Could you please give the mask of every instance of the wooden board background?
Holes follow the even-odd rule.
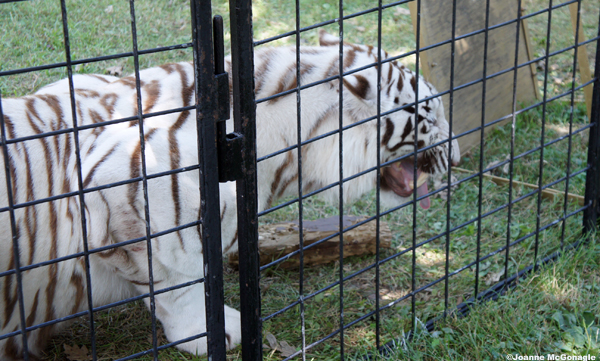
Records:
[[[445,0],[421,0],[421,21],[420,44],[421,48],[452,39],[452,2]],[[481,33],[456,41],[455,45],[454,84],[455,88],[483,77],[485,35]],[[482,82],[454,91],[453,114],[453,131],[455,135],[481,126],[482,118]],[[514,67],[517,23],[512,23],[489,31],[487,63],[487,76]],[[486,88],[485,119],[486,123],[499,119],[512,113],[513,86],[514,71],[510,71],[487,81]],[[451,45],[449,43],[420,53],[420,69],[425,78],[433,84],[440,93],[450,89]],[[457,0],[456,37],[485,28],[485,2],[474,0]],[[538,93],[535,77],[535,65],[519,68],[517,76],[517,101],[528,105],[534,102]],[[517,0],[491,0],[489,27],[517,18],[518,4]],[[519,33],[519,65],[526,62],[533,56],[529,52],[527,26],[524,22]],[[479,145],[481,132],[477,131],[458,139],[463,154],[473,147]],[[417,6],[415,1],[409,4],[416,35],[417,17]],[[449,95],[445,95],[443,98],[447,120],[449,120]]]

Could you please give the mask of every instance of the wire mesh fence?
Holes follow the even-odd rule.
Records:
[[[474,302],[496,297],[533,269],[553,259],[580,236],[582,221],[586,229],[596,222],[587,216],[594,208],[594,186],[576,189],[577,179],[592,179],[596,160],[586,149],[594,149],[593,141],[579,154],[573,146],[583,134],[593,133],[595,114],[582,106],[584,89],[590,90],[595,80],[577,74],[580,59],[589,57],[582,46],[597,43],[597,27],[584,39],[583,32],[570,32],[566,43],[564,39],[569,11],[574,25],[582,22],[581,2],[513,2],[512,11],[499,16],[499,8],[511,2],[409,2],[379,3],[356,12],[356,4],[345,1],[337,4],[337,12],[330,20],[308,25],[302,19],[314,17],[297,1],[295,30],[255,41],[255,52],[262,46],[289,36],[298,55],[297,80],[287,92],[263,97],[257,90],[257,116],[260,123],[261,104],[280,96],[296,96],[297,135],[307,126],[305,102],[313,103],[309,90],[321,84],[302,77],[305,54],[303,37],[310,39],[315,28],[325,28],[349,43],[368,38],[374,47],[371,67],[378,73],[372,85],[374,89],[388,90],[385,64],[398,59],[436,84],[437,94],[419,95],[420,87],[413,87],[413,101],[392,107],[377,97],[374,115],[352,122],[341,116],[353,95],[343,91],[352,75],[370,66],[341,66],[335,75],[323,81],[338,81],[340,125],[315,136],[298,136],[297,143],[261,157],[260,142],[258,163],[292,150],[296,169],[302,169],[289,185],[284,174],[274,191],[293,186],[298,194],[258,214],[266,224],[297,217],[300,249],[261,266],[264,333],[293,344],[296,348],[279,354],[284,359],[324,355],[350,359],[375,349],[387,350],[406,341],[402,335],[423,325],[431,332],[438,315],[465,314]],[[455,139],[470,149],[460,150],[463,155],[461,170],[447,169],[446,180],[436,190],[420,193],[415,180],[412,197],[389,208],[382,207],[381,187],[386,168],[403,159],[401,155],[383,160],[379,150],[369,169],[346,169],[347,155],[358,157],[352,128],[371,122],[380,130],[373,144],[385,144],[386,115],[413,109],[425,113],[418,105],[439,97],[444,100],[449,133],[431,146],[449,145]],[[305,254],[315,247],[371,221],[377,225],[375,255],[346,260],[340,239],[339,258],[334,265],[319,268],[303,267]],[[341,158],[335,164],[340,177],[313,187],[306,147],[328,139],[336,146],[327,149]],[[397,56],[375,54],[383,43],[403,44],[381,29],[401,16],[414,25],[413,43]],[[304,247],[303,223],[325,216],[339,217],[340,231]],[[376,190],[360,199],[358,205],[350,205],[345,186],[370,172],[376,179]],[[337,208],[315,201],[314,196],[329,189],[338,189]],[[393,233],[391,250],[381,247],[381,223],[388,222]],[[296,275],[279,269],[292,255],[300,259]],[[345,225],[342,217],[350,213],[368,216],[356,225]],[[414,147],[408,159],[429,149],[418,144],[419,135],[415,127]],[[562,131],[556,133],[555,112],[559,103],[568,110],[560,115]],[[421,211],[418,206],[428,197],[439,196],[444,201],[432,200],[431,210]],[[338,65],[350,57],[340,42]],[[271,356],[284,348],[271,341]],[[289,282],[297,288],[287,294],[281,291]],[[527,87],[534,87],[528,100],[524,93]],[[557,70],[566,67],[570,72],[557,75]],[[293,319],[296,329],[288,330]],[[469,115],[478,120],[469,123]],[[477,141],[467,140],[475,134]]]
[[[434,297],[440,313],[447,313],[458,304],[461,311],[474,301],[471,295],[490,295],[479,291],[504,278],[508,282],[518,272],[528,269],[518,264],[534,264],[562,246],[568,228],[577,235],[580,230],[580,221],[568,222],[589,207],[584,203],[575,207],[564,198],[562,214],[549,212],[541,191],[533,189],[518,192],[512,186],[527,178],[517,174],[514,167],[522,159],[539,164],[539,170],[529,169],[535,176],[529,177],[539,190],[558,186],[569,188],[569,181],[585,170],[569,168],[571,149],[569,137],[580,132],[586,132],[592,125],[583,124],[572,126],[574,115],[571,111],[568,133],[548,141],[544,132],[548,104],[566,98],[571,101],[572,110],[575,97],[591,80],[577,82],[576,73],[572,72],[571,88],[561,91],[549,90],[556,81],[549,81],[550,65],[558,55],[569,51],[573,69],[577,67],[577,44],[592,42],[575,39],[566,47],[557,47],[550,40],[553,27],[550,15],[576,3],[549,4],[528,14],[514,11],[507,20],[490,23],[490,8],[499,4],[479,4],[478,11],[486,26],[456,33],[458,3],[433,4],[452,16],[444,24],[452,26],[442,29],[444,42],[432,44],[415,43],[414,48],[397,58],[404,58],[439,47],[448,46],[447,54],[458,54],[457,47],[464,46],[465,40],[483,35],[483,55],[476,59],[483,68],[466,70],[476,74],[475,79],[461,83],[454,80],[454,69],[458,73],[461,68],[454,63],[454,56],[448,56],[448,88],[438,88],[439,96],[450,98],[446,102],[450,127],[460,126],[463,119],[454,117],[457,108],[465,106],[452,100],[456,94],[474,87],[479,95],[486,100],[486,83],[505,74],[510,76],[510,89],[502,95],[508,98],[510,107],[499,111],[504,112],[500,118],[486,119],[487,102],[469,103],[467,111],[478,114],[481,123],[464,129],[454,137],[460,139],[475,132],[480,133],[479,155],[475,149],[468,155],[472,172],[452,182],[460,187],[440,208],[446,211],[432,218],[417,212],[416,201],[425,198],[420,195],[407,204],[402,204],[390,210],[381,211],[379,204],[380,195],[376,193],[370,200],[371,207],[358,208],[361,213],[372,212],[365,222],[379,220],[381,215],[390,219],[395,212],[400,213],[398,218],[392,221],[409,228],[394,241],[401,244],[404,236],[408,245],[400,246],[399,252],[387,252],[383,258],[379,252],[371,259],[347,264],[341,255],[339,261],[330,272],[339,274],[325,282],[321,270],[306,275],[301,266],[299,275],[291,279],[299,284],[297,294],[290,295],[284,308],[263,307],[265,331],[273,330],[274,335],[281,334],[282,324],[290,324],[284,313],[291,313],[301,320],[292,339],[298,350],[296,356],[306,350],[320,349],[326,341],[335,343],[335,354],[344,355],[344,345],[379,346],[381,337],[388,340],[393,339],[408,329],[414,329],[418,319],[427,320],[436,312],[426,303]],[[343,23],[375,12],[379,21],[377,29],[371,22],[372,44],[381,46],[381,22],[383,12],[401,4],[388,4],[354,13],[344,10],[352,5],[338,4],[339,14],[331,32],[344,35],[344,39],[352,38],[352,30],[367,31],[358,21],[349,26],[349,32]],[[521,22],[538,20],[542,15],[547,17],[547,33],[541,35],[547,48],[525,61],[519,59]],[[487,71],[488,34],[498,29],[512,27],[514,34],[509,41],[513,48],[501,49],[512,56],[512,64],[493,71]],[[545,60],[546,67],[541,66],[541,98],[531,104],[519,104],[517,86],[520,70]],[[562,151],[568,160],[559,161],[564,167],[562,176],[544,180],[544,150],[553,147],[550,160],[557,161],[555,150],[561,141],[565,147]],[[540,140],[527,139],[515,132],[524,125],[519,118],[532,113],[541,107],[540,129],[535,130]],[[299,174],[299,196],[277,206],[272,212],[297,202],[293,215],[303,219],[305,215],[303,203],[318,191],[306,192]],[[497,168],[502,176],[506,174],[503,187],[494,189],[486,188],[484,174]],[[485,137],[486,129],[508,119],[514,126],[503,130],[504,139]],[[299,25],[303,12],[297,8],[296,41],[301,45],[300,33],[312,31],[312,26],[303,27]],[[339,308],[328,321],[321,312],[323,308],[314,304],[323,302]],[[340,194],[339,209],[329,211],[340,216],[357,208],[344,207],[344,197]],[[302,105],[302,90],[311,86],[297,81],[298,105]],[[271,285],[262,299],[276,298],[280,292]],[[420,38],[422,18],[412,18],[416,25],[416,36]],[[339,180],[350,182],[356,175],[341,172]],[[260,268],[268,276],[269,268],[284,260],[280,259]],[[505,142],[506,148],[492,147],[485,141]],[[492,193],[507,195],[504,199],[491,200],[487,197]],[[413,60],[415,70],[432,64],[420,65],[418,57]],[[561,229],[560,235],[547,236],[554,227]],[[457,263],[457,254],[466,253],[468,249],[471,257],[463,257]],[[535,218],[526,215],[533,203]],[[471,205],[477,204],[476,210],[464,207],[466,201]],[[278,277],[264,277],[276,285]],[[464,278],[473,278],[471,284],[463,285]],[[423,278],[423,273],[434,273],[443,277],[428,275]],[[453,171],[449,168],[447,177],[451,180]],[[554,238],[553,242],[544,241],[546,236]],[[257,45],[266,44],[267,40],[258,40]],[[402,218],[401,208],[409,208]],[[362,337],[370,332],[375,335],[371,338]],[[403,278],[404,283],[388,278]],[[295,52],[303,54],[299,44]],[[339,127],[347,131],[353,125]],[[502,158],[498,160],[498,151],[503,151]],[[314,26],[328,26],[327,21]],[[308,139],[302,146],[318,139]],[[287,320],[278,325],[277,318]],[[306,311],[310,308],[318,308],[316,312]],[[422,5],[416,3],[418,14]],[[349,69],[344,75],[348,76],[353,73]],[[269,157],[259,157],[259,163]],[[469,194],[469,188],[479,190]],[[532,146],[532,142],[538,142],[539,146]],[[340,58],[345,55],[340,48]],[[591,39],[598,39],[593,32]],[[259,214],[266,216],[269,210]],[[305,217],[316,217],[313,213]],[[342,153],[343,145],[337,152]],[[521,8],[520,2],[515,8]],[[324,138],[333,134],[324,134]],[[546,218],[540,216],[549,213]],[[497,237],[497,241],[488,241]]]
[[[13,26],[2,34],[0,74],[2,162],[0,220],[3,228],[0,285],[3,293],[0,342],[0,355],[7,359],[196,359],[193,354],[209,353],[213,359],[357,359],[392,353],[421,327],[432,332],[437,321],[450,314],[465,315],[475,303],[497,297],[523,277],[573,247],[596,226],[598,203],[598,65],[599,11],[587,1],[378,1],[294,1],[288,2],[249,1],[89,2],[63,1],[2,1],[0,15]],[[222,14],[226,31],[222,34],[213,14]],[[223,252],[230,261],[223,269]]]

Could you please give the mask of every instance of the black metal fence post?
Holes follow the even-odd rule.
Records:
[[[243,134],[242,160],[242,167],[243,177],[237,181],[238,233],[238,241],[240,266],[240,306],[242,326],[242,359],[246,361],[262,359],[262,330],[259,279],[258,228],[257,180],[256,127],[256,105],[254,97],[254,66],[252,22],[252,7],[251,0],[230,0],[232,78],[233,100],[234,130]]]
[[[194,55],[196,108],[198,139],[198,157],[200,165],[200,180],[202,223],[202,235],[204,262],[208,353],[211,360],[226,360],[224,311],[223,274],[221,239],[219,189],[216,123],[219,115],[216,103],[217,99],[214,65],[211,2],[204,0],[192,0],[191,6]]]
[[[594,82],[592,102],[592,108],[590,124],[594,124],[590,129],[588,148],[588,164],[589,168],[586,175],[585,202],[588,206],[583,213],[583,227],[585,233],[589,233],[597,229],[598,214],[600,213],[599,191],[600,185],[600,128],[599,124],[600,120],[600,80],[599,76],[600,62],[600,41],[596,41],[596,51],[594,73]],[[600,35],[600,28],[598,34]]]

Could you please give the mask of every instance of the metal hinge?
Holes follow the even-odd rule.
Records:
[[[217,15],[213,18],[215,80],[217,88],[218,117],[216,125],[219,182],[235,181],[242,178],[242,147],[243,135],[235,132],[227,134],[226,129],[226,122],[230,117],[230,103],[229,76],[224,67],[224,52],[223,21],[222,17]]]

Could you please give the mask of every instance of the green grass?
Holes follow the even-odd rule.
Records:
[[[3,4],[0,8],[0,19],[11,25],[0,28],[0,51],[3,57],[0,63],[0,72],[66,61],[60,5],[58,1],[33,1]],[[104,55],[112,55],[132,51],[132,42],[129,4],[125,1],[116,2],[109,0],[69,0],[67,4],[71,56],[74,61]],[[189,0],[139,0],[135,2],[138,45],[140,50],[191,42]],[[292,1],[284,2],[268,0],[253,1],[254,37],[257,42],[285,32],[295,30],[295,7]],[[407,4],[386,9],[382,13],[382,47],[393,54],[402,54],[414,50],[414,35],[410,15],[406,14]],[[0,78],[0,88],[3,96],[19,96],[31,93],[43,85],[66,77],[66,69],[60,68]],[[377,44],[377,11],[346,20],[344,24],[344,36],[348,41],[367,44]],[[301,0],[301,27],[335,19],[339,16],[338,2],[333,0]],[[550,70],[549,94],[555,94],[568,88],[572,71],[573,50],[551,57],[549,62]],[[568,6],[553,11],[551,52],[573,44]],[[534,56],[543,56],[546,43],[547,14],[543,13],[527,20],[531,35]],[[140,56],[140,67],[145,68],[169,62],[192,60],[192,51],[187,49]],[[126,58],[96,62],[77,67],[75,73],[103,73],[111,66],[123,66],[125,75],[133,72],[133,58]],[[582,5],[582,20],[585,37],[589,39],[597,34],[598,22],[594,2],[584,1]],[[213,14],[222,14],[225,20],[225,48],[229,49],[230,41],[228,11],[228,1],[213,1]],[[351,14],[373,8],[377,4],[356,0],[346,0],[344,4],[344,14]],[[547,7],[547,0],[523,0],[524,13],[533,13]],[[301,44],[317,44],[317,29],[301,33]],[[275,41],[269,45],[295,45],[295,35]],[[593,65],[595,44],[588,44],[588,54]],[[338,34],[337,24],[332,24],[325,27],[331,33]],[[402,60],[408,65],[414,65],[414,55]],[[543,72],[539,71],[537,78],[541,80]],[[384,6],[394,1],[386,0]]]
[[[529,356],[555,354],[600,356],[600,279],[597,274],[600,264],[600,246],[594,238],[578,250],[568,252],[556,262],[545,266],[536,274],[519,283],[515,289],[500,297],[498,301],[480,305],[465,318],[451,316],[440,322],[436,331],[430,333],[419,327],[412,341],[405,348],[399,347],[386,357],[377,358],[383,360],[437,360],[441,359],[454,360],[490,360],[505,359],[507,354],[516,354]]]
[[[2,56],[0,71],[5,71],[57,63],[66,61],[62,24],[60,1],[28,1],[16,3],[2,4],[0,8],[0,19],[11,25],[0,28],[0,52]],[[83,0],[67,1],[67,10],[71,56],[74,61],[105,55],[112,55],[131,52],[133,44],[131,33],[130,12],[128,2],[104,0],[95,1]],[[191,35],[189,1],[183,0],[157,1],[135,1],[138,46],[140,50],[191,42]],[[0,88],[4,97],[28,94],[49,83],[66,77],[66,67],[0,78]],[[175,61],[192,60],[192,53],[190,49],[186,49],[140,56],[140,67],[145,68]],[[134,71],[132,56],[118,59],[91,63],[75,67],[75,73],[105,73],[108,68],[122,65],[125,75]]]
[[[0,5],[0,19],[12,25],[0,28],[0,51],[3,57],[0,67],[0,72],[62,62],[66,61],[60,5],[59,1],[42,1],[38,0]],[[129,4],[125,1],[116,2],[109,0],[75,0],[67,2],[71,56],[74,61],[100,56],[130,52],[133,46]],[[191,42],[189,0],[167,0],[163,1],[139,0],[135,4],[138,46],[140,50]],[[283,2],[261,0],[253,2],[255,40],[261,40],[295,29],[294,6]],[[43,85],[66,77],[66,68],[58,68],[0,78],[0,88],[4,97],[22,96],[33,92]],[[412,45],[410,16],[398,13],[391,9],[384,12],[383,41],[384,48],[402,52],[408,51]],[[377,12],[346,21],[346,38],[359,43],[376,44],[377,35],[376,26]],[[301,1],[301,8],[311,10],[301,15],[301,27],[339,17],[337,1],[312,1]],[[175,61],[189,61],[193,57],[191,49],[185,49],[140,56],[140,67],[145,68]],[[134,69],[132,56],[113,60],[95,62],[75,68],[75,73],[105,73],[108,68],[121,65],[125,74],[133,73]],[[225,49],[230,48],[228,1],[213,1],[213,14],[222,14],[225,21]],[[359,0],[347,0],[345,4],[345,13],[353,13],[374,7]],[[301,43],[316,45],[318,41],[317,29],[302,34]],[[296,44],[293,36],[275,42],[270,45],[287,45]],[[337,27],[332,25],[325,28],[337,34]]]
[[[400,337],[412,328],[413,316],[424,322],[472,296],[476,285],[481,292],[502,277],[506,258],[509,276],[531,264],[540,259],[560,249],[563,230],[566,244],[580,237],[581,215],[573,216],[511,246],[508,253],[502,247],[536,231],[538,204],[536,193],[512,205],[508,222],[508,188],[482,179],[482,214],[494,211],[478,222],[479,177],[464,182],[451,193],[450,224],[446,224],[448,205],[440,198],[433,199],[430,211],[418,208],[413,239],[411,206],[382,217],[392,230],[392,249],[381,250],[381,258],[403,253],[379,266],[379,306],[394,304],[380,313],[381,344]],[[600,320],[599,249],[594,238],[590,244],[525,281],[498,301],[477,307],[464,319],[447,318],[432,335],[419,328],[414,341],[385,359],[468,359],[479,360],[503,358],[506,353],[535,354],[558,352],[599,355],[598,340],[591,337]],[[60,7],[57,1],[32,1],[0,5],[0,21],[11,26],[0,27],[0,72],[65,61]],[[131,51],[132,42],[128,2],[73,0],[67,2],[72,59],[76,60]],[[375,270],[371,268],[344,282],[343,296],[338,285],[304,301],[306,346],[340,328],[340,295],[343,299],[345,325],[375,309]],[[96,314],[96,330],[99,359],[113,359],[151,348],[150,316],[142,302]],[[188,0],[151,1],[138,0],[136,6],[138,45],[142,50],[192,41]],[[569,133],[571,113],[567,97],[549,104],[543,116],[541,106],[520,114],[515,121],[515,157],[540,145],[542,116],[546,121],[545,144]],[[587,130],[572,137],[570,160],[567,156],[568,138],[544,148],[543,185],[565,177],[567,161],[573,174],[587,165]],[[296,270],[284,270],[276,267],[263,272],[261,282],[264,317],[298,300],[301,281]],[[258,0],[254,1],[254,38],[258,41],[295,29],[294,3]],[[383,11],[382,46],[396,55],[415,49],[411,19],[404,5]],[[305,269],[302,285],[306,296],[338,281],[340,270],[346,277],[374,264],[374,256],[365,256]],[[510,154],[511,123],[487,132],[483,149],[476,147],[463,157],[461,167],[477,172],[482,154],[484,168]],[[66,75],[64,67],[0,78],[2,97],[26,95]],[[371,317],[344,330],[345,356],[352,360],[376,348],[376,322]],[[299,306],[264,322],[263,330],[297,349],[303,345]],[[90,346],[87,319],[81,318],[51,343],[45,360],[66,360],[64,345]],[[550,58],[548,96],[553,96],[571,88],[573,50]],[[351,42],[377,44],[377,12],[344,21],[344,37]],[[338,1],[325,0],[301,0],[301,27],[339,17]],[[571,44],[573,40],[566,6],[553,13],[551,52]],[[514,160],[513,179],[538,184],[540,150]],[[546,13],[528,19],[534,55],[541,56],[546,45]],[[341,340],[338,335],[308,350],[307,360],[338,360]],[[174,61],[192,60],[191,49],[140,56],[141,68]],[[311,197],[303,203],[303,219],[315,219],[339,214],[338,208]],[[123,66],[125,74],[133,72],[133,59],[129,57],[77,66],[78,73],[104,73],[108,67]],[[539,209],[541,229],[563,216],[563,199],[541,200]],[[446,275],[446,245],[448,240],[448,304],[444,299],[446,288],[444,280],[415,295],[413,312],[412,299],[396,302],[412,289],[413,257],[416,289],[424,286]],[[586,38],[594,37],[598,28],[596,3],[585,1],[582,14]],[[344,208],[344,214],[375,215],[375,192]],[[226,303],[238,306],[238,273],[226,267]],[[297,203],[261,218],[261,224],[298,219]],[[571,132],[588,123],[581,91],[577,93]],[[165,360],[207,360],[168,348],[158,356]],[[569,193],[584,195],[585,177],[585,172],[569,180]],[[375,6],[360,0],[346,0],[345,15]],[[523,0],[527,14],[548,6],[547,0]],[[502,250],[481,262],[478,275],[468,264],[475,261],[478,241],[480,256]],[[302,45],[317,45],[317,29],[301,33]],[[228,2],[218,1],[213,6],[213,13],[228,14]],[[279,352],[265,348],[265,360],[283,360]],[[295,45],[295,36],[276,41],[274,45]],[[530,191],[515,187],[511,199],[516,199]],[[239,347],[228,354],[229,360],[241,359]],[[412,251],[412,244],[438,237]],[[567,184],[562,180],[551,187],[563,191]],[[567,214],[581,207],[569,201]],[[331,34],[339,32],[336,24],[325,27]],[[414,65],[414,56],[402,59],[408,66]],[[470,176],[466,173],[452,172],[459,180]],[[538,72],[539,87],[543,90],[543,71]],[[501,166],[494,173],[508,179]],[[159,329],[159,345],[167,342]],[[588,45],[588,54],[595,54],[594,44]],[[231,40],[226,30],[226,49]],[[463,225],[445,236],[445,231]]]

